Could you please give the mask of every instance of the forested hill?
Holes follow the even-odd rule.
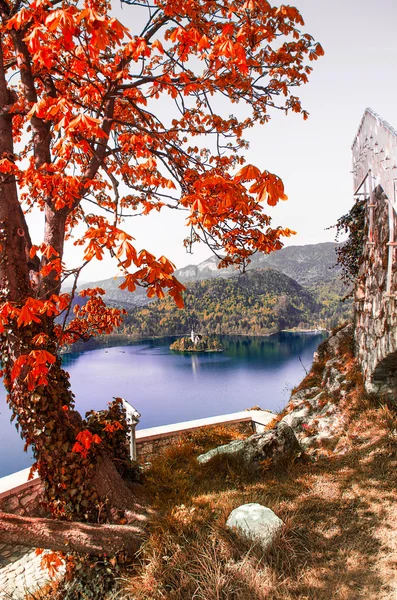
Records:
[[[187,334],[193,325],[205,334],[240,333],[257,335],[271,333],[287,327],[305,326],[310,323],[313,314],[319,314],[321,308],[315,300],[311,293],[289,277],[273,269],[261,269],[226,279],[215,279],[190,283],[185,293],[185,309],[181,310],[176,307],[172,299],[168,298],[150,303],[147,307],[136,309],[129,314],[121,328],[121,332],[140,337]]]
[[[299,246],[290,246],[268,255],[257,254],[253,256],[252,263],[248,266],[248,271],[254,271],[265,268],[272,268],[290,277],[305,287],[322,284],[338,279],[340,269],[335,267],[336,262],[335,243],[328,242],[319,244]],[[149,300],[144,289],[138,287],[134,293],[119,289],[119,285],[124,281],[122,277],[115,277],[82,285],[79,290],[89,287],[102,287],[106,292],[106,304],[125,308],[128,310],[147,305]],[[224,269],[217,269],[218,259],[214,256],[197,265],[191,265],[177,270],[174,275],[184,283],[219,278],[240,277],[239,272],[232,268]]]
[[[325,243],[312,245],[288,247],[267,256],[255,255],[247,273],[242,275],[234,270],[217,269],[216,257],[208,259],[199,265],[186,267],[177,271],[176,276],[185,282],[187,289],[185,294],[186,308],[182,310],[177,309],[170,297],[160,301],[149,301],[143,288],[139,288],[133,293],[119,289],[122,278],[113,278],[91,283],[83,287],[100,287],[106,290],[105,300],[107,304],[128,309],[129,313],[119,331],[134,338],[188,333],[193,325],[203,333],[224,333],[265,334],[285,328],[322,328],[331,329],[351,317],[351,302],[341,302],[347,291],[339,276],[340,269],[334,268],[336,262],[335,243]],[[265,266],[271,262],[277,264],[277,270]]]

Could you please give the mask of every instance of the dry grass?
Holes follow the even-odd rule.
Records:
[[[338,454],[325,447],[316,462],[304,460],[275,471],[264,465],[261,474],[249,473],[238,460],[221,455],[205,465],[199,465],[195,457],[208,449],[242,436],[222,427],[188,434],[176,445],[158,456],[145,476],[144,489],[156,510],[157,517],[152,524],[151,533],[141,550],[136,563],[126,570],[110,600],[397,600],[397,409],[393,404],[365,394],[359,373],[348,351],[343,358],[351,388],[347,396],[337,402],[344,415],[346,425],[337,445]],[[256,502],[271,508],[285,523],[281,535],[265,554],[259,545],[251,545],[226,529],[225,524],[231,510],[246,502]]]
[[[215,444],[208,431],[202,439],[193,435],[178,446],[168,450],[156,460],[148,474],[146,484],[161,515],[153,525],[152,533],[140,553],[139,562],[122,580],[116,597],[122,600],[222,600],[327,600],[331,599],[346,600],[390,600],[397,595],[397,576],[395,572],[397,561],[397,413],[392,407],[361,394],[358,383],[352,392],[345,437],[345,454],[328,457],[324,456],[314,463],[299,462],[282,472],[265,471],[257,476],[249,473],[236,461],[221,457],[204,466],[198,466],[195,456]],[[247,502],[258,502],[273,509],[285,523],[283,534],[265,555],[258,545],[253,546],[239,539],[225,528],[226,519],[233,508]],[[230,434],[219,430],[212,432],[218,443],[225,442]]]
[[[48,600],[49,597],[53,594],[55,587],[54,585],[48,584],[47,585],[35,591],[31,591],[27,593],[27,594],[24,598],[24,600]]]

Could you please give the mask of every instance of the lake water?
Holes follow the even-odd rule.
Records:
[[[221,336],[221,340],[225,350],[221,353],[193,354],[181,354],[170,352],[169,345],[176,338],[165,338],[134,343],[127,346],[98,349],[85,352],[64,355],[63,363],[71,378],[72,388],[76,397],[76,407],[82,414],[91,409],[101,410],[115,396],[124,397],[143,414],[138,428],[144,428],[187,420],[236,412],[256,405],[276,411],[281,410],[288,401],[291,389],[303,379],[305,373],[302,363],[309,371],[314,351],[324,338],[324,334],[302,334],[284,332],[268,337]],[[10,411],[5,400],[5,390],[0,387],[0,434],[1,438],[0,477],[27,467],[32,463],[31,452],[23,453],[23,443],[14,425],[10,423]]]

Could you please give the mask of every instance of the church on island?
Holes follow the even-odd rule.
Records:
[[[220,352],[224,350],[220,342],[214,337],[204,336],[195,332],[193,327],[190,336],[191,337],[183,337],[178,339],[169,346],[171,350],[182,352]]]
[[[193,327],[192,329],[190,338],[194,345],[197,345],[203,338],[204,337],[200,334],[197,334],[195,333]]]

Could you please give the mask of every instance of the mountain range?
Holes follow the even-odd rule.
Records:
[[[335,243],[330,242],[298,246],[289,246],[267,255],[258,253],[253,256],[248,266],[247,271],[271,267],[290,277],[303,286],[307,286],[315,283],[333,280],[340,272],[340,268],[336,263]],[[218,258],[212,256],[198,265],[190,265],[177,270],[175,274],[178,279],[183,282],[195,281],[220,277],[228,278],[240,274],[237,270],[232,268],[218,269]]]
[[[340,273],[340,267],[336,265],[335,243],[330,242],[298,246],[289,246],[268,255],[257,254],[252,257],[252,261],[248,267],[247,272],[256,271],[266,268],[272,268],[289,277],[304,287],[328,283],[338,280]],[[139,288],[133,293],[118,288],[123,281],[123,277],[116,277],[88,283],[80,286],[78,290],[90,287],[102,287],[106,292],[105,300],[107,304],[124,308],[128,310],[148,305],[151,300],[147,298],[144,288]],[[210,280],[217,278],[227,279],[231,277],[238,277],[242,274],[234,268],[218,269],[218,259],[214,255],[197,265],[189,265],[175,271],[175,276],[182,282],[188,285],[195,281]]]

